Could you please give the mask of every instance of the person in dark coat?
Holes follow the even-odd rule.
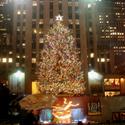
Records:
[[[8,115],[9,103],[9,96],[10,92],[6,85],[4,85],[4,84],[0,82],[0,101],[1,99],[0,104],[0,122],[5,119],[7,119]]]
[[[82,125],[84,124],[80,121],[78,121],[78,125]]]
[[[20,123],[20,125],[37,125],[37,121],[32,111],[26,111],[28,112],[24,111],[23,113],[24,113],[21,118]]]

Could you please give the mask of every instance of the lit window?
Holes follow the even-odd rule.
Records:
[[[41,30],[40,32],[39,30],[39,34],[42,34]]]
[[[20,15],[21,13],[21,11],[19,9],[17,12],[17,15]]]
[[[105,94],[105,96],[113,96],[120,95],[120,92],[118,91],[106,91]]]
[[[110,36],[106,36],[106,38],[110,38]]]
[[[23,43],[22,46],[25,46],[27,44]]]
[[[105,38],[105,36],[101,36],[101,38]]]
[[[18,58],[20,58],[19,54],[17,57]]]
[[[20,28],[18,26],[17,31],[20,31]]]
[[[24,16],[26,14],[26,10],[24,10],[23,12]]]
[[[20,64],[18,63],[16,63],[16,67],[20,66]]]
[[[94,53],[91,53],[90,56],[92,58],[94,58]]]
[[[33,1],[33,6],[37,6],[37,2],[35,1]]]
[[[37,30],[35,28],[34,31],[35,35],[37,32]]]
[[[7,61],[6,57],[5,59],[4,57],[2,60],[3,63],[6,63]]]
[[[92,28],[90,26],[89,28],[89,32],[92,32]]]
[[[13,61],[12,57],[11,59],[10,57],[8,60],[9,63],[12,63]]]
[[[92,5],[90,4],[88,4],[88,8],[91,8]]]
[[[43,39],[41,38],[40,37],[39,43],[43,43]]]
[[[9,51],[9,54],[12,54],[12,51]]]
[[[36,58],[32,58],[32,63],[36,63]]]
[[[109,60],[111,59],[107,59],[107,62],[111,61]]]
[[[104,29],[101,31],[104,32]]]
[[[105,62],[105,58],[101,58],[101,62]]]
[[[103,21],[98,22],[101,23],[103,23]]]
[[[43,21],[40,21],[39,24],[43,24]]]
[[[99,18],[99,20],[103,20],[103,18]]]

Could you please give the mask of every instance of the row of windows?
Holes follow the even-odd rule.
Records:
[[[0,58],[0,62],[5,63],[12,63],[13,61],[13,59],[11,58]]]
[[[37,7],[36,7],[37,5],[36,1],[33,1],[32,14],[32,18],[35,19],[36,19],[37,15]],[[43,15],[44,6],[43,3],[40,3],[39,12],[39,18],[43,18],[44,13]],[[21,10],[21,7],[18,7],[17,15],[21,15],[21,14],[25,15],[26,14],[26,10]],[[50,18],[53,18],[53,2],[50,1]],[[79,19],[79,8],[76,6],[74,11],[76,16],[76,19]],[[69,13],[68,11],[69,15],[69,19],[73,18],[72,17],[72,6],[70,6],[68,7]],[[59,3],[58,8],[59,6],[59,13],[62,14],[62,3]]]

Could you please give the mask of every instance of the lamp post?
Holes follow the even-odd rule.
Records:
[[[21,71],[19,70],[9,76],[9,87],[12,92],[18,94],[24,94],[25,93],[24,89],[25,91],[24,87],[25,83],[25,74]]]

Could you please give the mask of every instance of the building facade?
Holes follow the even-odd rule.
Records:
[[[88,69],[94,69],[99,72],[104,76],[103,87],[104,92],[105,96],[122,95],[124,95],[123,91],[124,79],[124,73],[125,75],[124,68],[124,60],[125,50],[124,52],[125,44],[125,13],[125,6],[124,8],[125,2],[122,0],[114,0],[116,1],[110,0],[96,0],[96,2],[89,2],[87,5],[86,13],[87,33],[87,44],[88,52],[87,50],[88,56]]]
[[[125,4],[124,0],[96,0],[92,1],[80,0],[19,0],[11,0],[13,10],[12,34],[12,61],[13,73],[17,69],[21,69],[25,72],[26,76],[26,93],[31,93],[31,82],[36,80],[35,71],[36,73],[36,65],[39,60],[39,55],[42,48],[43,44],[41,40],[46,33],[53,24],[55,20],[55,16],[59,14],[63,16],[63,22],[69,29],[73,30],[73,34],[76,39],[77,45],[81,51],[81,60],[83,64],[83,68],[85,75],[86,80],[88,80],[88,72],[92,69],[104,75],[107,74],[113,75],[115,74],[120,75],[125,73],[123,68],[125,63],[124,59],[125,37]],[[87,88],[88,92],[91,91],[88,83]]]
[[[1,1],[0,2],[0,81],[3,82],[7,81],[8,77],[7,77],[11,71],[13,63],[12,60],[13,60],[12,55],[13,51],[12,44],[12,29],[11,31],[12,27],[12,7],[11,2],[7,1],[3,1],[5,0]]]
[[[98,71],[104,74],[124,74],[124,57],[125,37],[125,13],[125,6],[124,8],[125,2],[122,0],[114,0],[116,1],[110,0],[98,0],[94,3],[89,3],[88,6],[87,16],[88,30],[88,47],[90,47],[89,51],[90,55],[95,55],[94,59],[91,58],[92,56],[89,57],[90,67],[91,68],[95,67]]]

